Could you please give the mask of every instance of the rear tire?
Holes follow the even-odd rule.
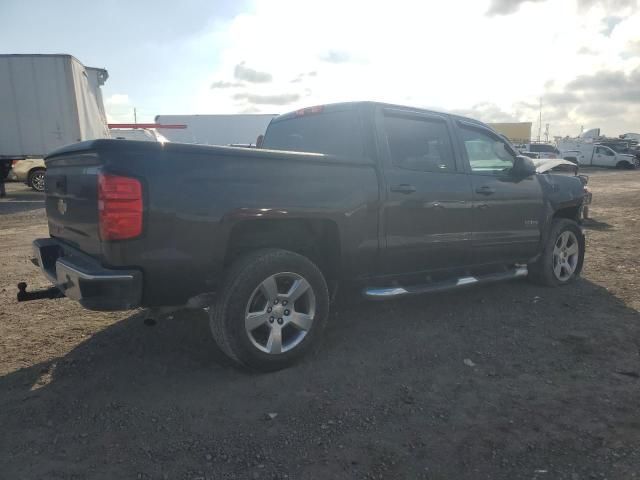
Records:
[[[253,370],[265,372],[279,370],[290,366],[297,362],[318,344],[327,321],[329,309],[329,295],[326,281],[317,266],[304,256],[289,251],[277,249],[264,249],[255,251],[240,258],[230,268],[219,296],[210,310],[210,327],[214,339],[224,353],[237,364]]]
[[[41,168],[32,170],[29,174],[27,184],[35,191],[40,192],[44,192],[45,188],[45,174],[46,170]]]
[[[561,286],[571,283],[580,275],[584,261],[585,245],[584,235],[576,222],[568,219],[554,219],[551,228],[542,252],[537,261],[529,265],[529,279],[535,283],[547,286]]]

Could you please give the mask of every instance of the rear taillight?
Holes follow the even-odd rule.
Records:
[[[130,239],[138,236],[142,233],[143,217],[143,208],[142,187],[139,180],[127,177],[100,173],[98,177],[98,203],[100,236],[102,240],[117,240]]]

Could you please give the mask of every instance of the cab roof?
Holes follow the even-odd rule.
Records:
[[[372,101],[355,101],[351,102],[343,102],[326,104],[307,107],[279,115],[272,119],[272,123],[313,113],[320,113],[353,109],[357,109],[371,107],[395,108],[409,111],[446,116],[458,120],[479,125],[480,126],[491,129],[488,125],[478,120],[451,113],[411,106]]]

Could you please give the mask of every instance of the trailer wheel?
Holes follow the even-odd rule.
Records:
[[[46,169],[39,168],[32,170],[29,174],[27,183],[29,187],[38,192],[43,192],[45,188],[45,177]]]

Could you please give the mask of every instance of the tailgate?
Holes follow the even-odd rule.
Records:
[[[58,155],[46,159],[46,165],[47,169],[45,186],[46,198],[46,209],[50,235],[61,240],[86,253],[93,256],[101,256],[101,244],[99,234],[98,203],[98,174],[101,164],[100,158],[96,153],[86,152],[69,152],[68,154]]]

